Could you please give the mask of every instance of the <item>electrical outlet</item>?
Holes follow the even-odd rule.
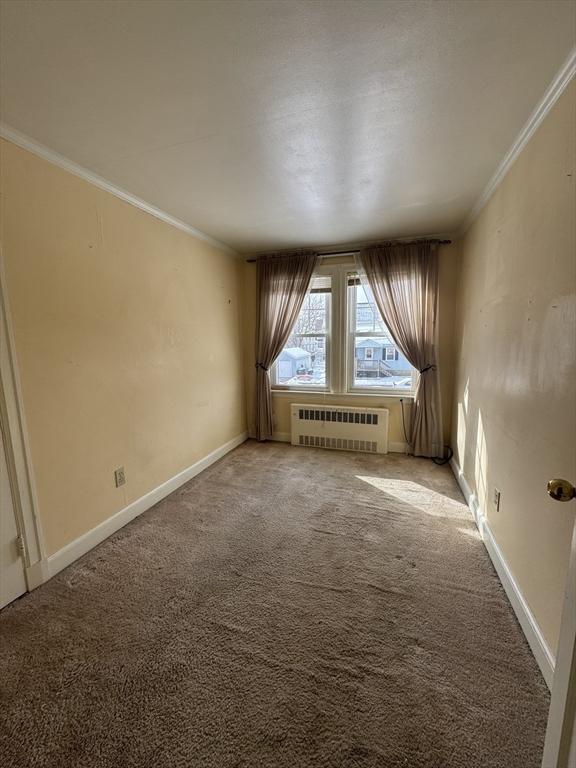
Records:
[[[116,487],[120,487],[126,483],[125,472],[124,467],[121,467],[115,470],[114,475],[115,483]]]
[[[500,507],[500,498],[501,494],[499,490],[495,488],[494,490],[493,499],[493,503],[496,511],[499,511]]]

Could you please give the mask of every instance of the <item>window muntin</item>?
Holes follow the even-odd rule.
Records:
[[[414,384],[414,369],[399,349],[392,338],[380,314],[370,287],[362,282],[355,273],[351,273],[347,275],[348,335],[348,365],[347,378],[349,390],[392,390],[400,392],[412,392]]]
[[[312,278],[310,290],[305,299],[297,320],[286,344],[273,366],[272,381],[277,388],[325,389],[329,388],[329,344],[331,317],[331,277],[326,275],[317,275]]]

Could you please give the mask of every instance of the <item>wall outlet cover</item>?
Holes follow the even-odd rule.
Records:
[[[114,475],[115,483],[116,487],[120,487],[126,483],[124,466],[115,470]]]

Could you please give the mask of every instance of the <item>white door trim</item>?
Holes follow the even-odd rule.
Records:
[[[0,418],[0,578],[0,610],[27,591],[27,585],[22,554],[21,538],[18,542],[19,530],[17,525],[14,501],[15,494],[8,468],[6,453],[7,436],[6,431],[2,418]]]
[[[24,415],[13,333],[11,324],[2,251],[0,247],[0,414],[7,433],[7,443],[6,447],[7,463],[12,486],[17,492],[14,499],[17,526],[24,544],[24,564],[28,591],[33,589],[48,579],[47,562],[39,517],[25,420]]]
[[[569,567],[559,640],[549,716],[543,755],[542,768],[571,768],[576,765],[575,757],[576,753],[576,524],[573,532]]]

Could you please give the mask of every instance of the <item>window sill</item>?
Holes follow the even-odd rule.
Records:
[[[323,390],[284,389],[272,389],[272,396],[291,397],[302,395],[308,396],[313,395],[325,398],[344,399],[366,398],[389,399],[398,400],[402,398],[406,400],[413,401],[415,395],[411,392],[405,393],[391,391],[381,392],[372,392],[368,391],[354,392],[346,392],[340,393]]]

